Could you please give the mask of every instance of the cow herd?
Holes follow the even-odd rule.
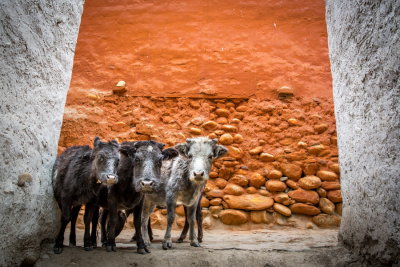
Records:
[[[202,240],[202,223],[200,203],[204,187],[208,179],[213,160],[226,154],[228,150],[223,146],[217,144],[217,140],[204,137],[193,138],[168,149],[164,149],[164,144],[153,141],[124,142],[120,144],[115,141],[103,142],[96,136],[92,149],[88,146],[76,146],[66,149],[56,160],[53,170],[53,186],[55,198],[61,210],[61,226],[55,241],[54,251],[57,255],[63,251],[64,234],[67,224],[71,222],[69,241],[71,246],[76,246],[75,226],[81,206],[85,204],[84,223],[85,227],[84,236],[84,250],[92,250],[97,244],[97,225],[100,218],[101,230],[101,242],[108,252],[116,251],[115,237],[122,231],[125,222],[126,216],[132,213],[134,217],[135,238],[137,245],[137,252],[141,254],[150,253],[149,249],[152,239],[150,216],[156,207],[167,209],[167,227],[162,244],[162,249],[168,249],[172,247],[171,231],[175,216],[175,209],[177,205],[184,204],[186,220],[184,228],[177,242],[182,242],[189,229],[190,246],[199,247]],[[194,228],[197,220],[198,235]]]

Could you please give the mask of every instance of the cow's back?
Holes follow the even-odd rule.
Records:
[[[60,203],[61,193],[65,185],[65,179],[74,179],[74,177],[67,177],[69,176],[73,176],[74,173],[79,173],[85,166],[88,162],[88,155],[90,155],[92,150],[89,146],[74,146],[65,150],[56,160],[53,169],[53,185],[54,195],[57,201]]]

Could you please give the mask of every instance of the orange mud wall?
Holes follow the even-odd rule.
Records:
[[[75,57],[71,85],[68,95],[59,147],[61,153],[67,146],[90,144],[96,135],[107,139],[116,138],[120,141],[153,139],[171,146],[190,137],[205,136],[216,138],[229,148],[229,155],[215,162],[202,201],[205,228],[228,227],[246,229],[276,225],[313,228],[338,226],[340,222],[341,202],[335,120],[333,110],[331,76],[329,63],[323,1],[121,1],[89,0],[85,4]],[[165,227],[165,210],[157,210],[152,217],[153,226]],[[184,221],[183,208],[178,208],[177,226],[181,227]],[[116,88],[117,81],[126,81],[126,87]]]

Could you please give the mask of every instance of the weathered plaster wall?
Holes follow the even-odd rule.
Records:
[[[66,95],[70,80],[75,46],[83,5],[83,0],[45,1],[47,0],[21,1],[0,1],[0,78],[1,82],[0,115],[0,180],[0,234],[2,241],[0,245],[0,266],[34,262],[37,257],[42,240],[54,237],[56,208],[51,187],[50,173],[56,154]],[[17,185],[19,180],[21,186]]]
[[[330,55],[333,80],[335,107],[337,122],[339,155],[343,201],[343,215],[340,233],[343,243],[372,262],[389,263],[398,262],[400,255],[400,199],[398,191],[400,187],[399,173],[400,169],[400,79],[400,30],[400,1],[339,1],[327,0],[326,5]]]

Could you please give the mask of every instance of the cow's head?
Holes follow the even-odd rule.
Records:
[[[188,162],[188,166],[189,176],[190,181],[198,183],[202,183],[206,182],[209,178],[209,174],[213,160],[217,158],[221,157],[226,154],[228,150],[222,145],[218,145],[216,139],[210,139],[206,137],[199,137],[197,138],[191,138],[186,140],[186,143],[181,143],[176,145],[175,147],[179,152]]]
[[[114,140],[107,142],[102,142],[99,137],[95,137],[93,147],[94,145],[93,151],[91,156],[92,162],[92,171],[96,178],[98,183],[109,185],[114,184],[118,182],[117,169],[119,161],[120,154],[119,153],[119,144]]]
[[[154,141],[139,141],[135,142],[133,146],[135,150],[133,158],[133,184],[137,192],[150,193],[154,192],[158,192],[161,188],[160,187],[162,161],[171,159],[178,156],[178,151],[173,148],[163,149],[165,145]]]

